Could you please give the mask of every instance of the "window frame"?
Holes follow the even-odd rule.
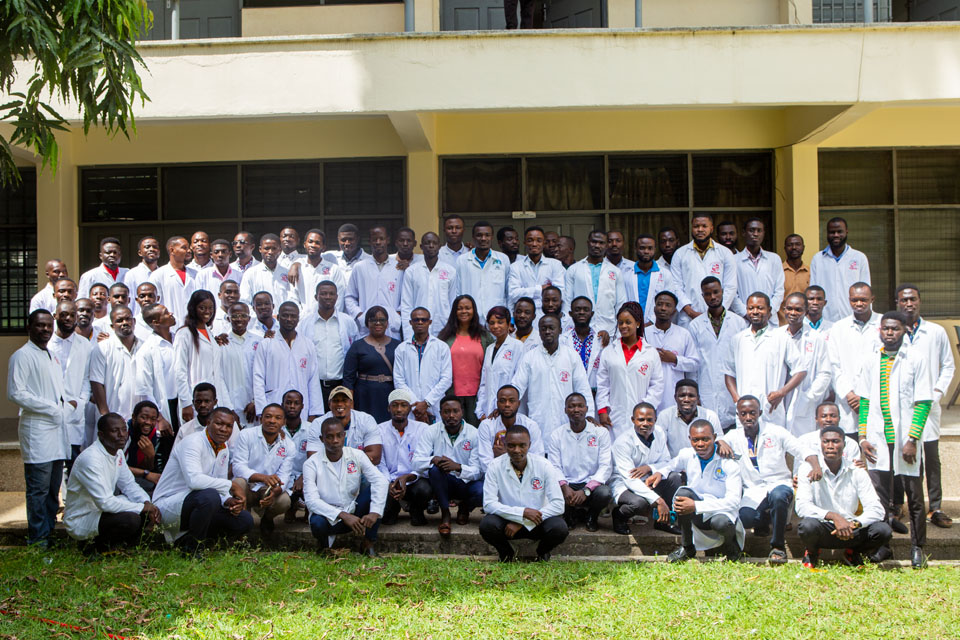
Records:
[[[38,172],[35,167],[19,167],[21,181],[14,191],[9,183],[6,187],[0,187],[0,193],[7,199],[10,191],[21,192],[25,189],[33,188],[32,206],[33,216],[32,222],[9,223],[5,220],[0,220],[0,232],[6,236],[11,231],[22,232],[33,237],[33,244],[22,247],[22,254],[27,257],[22,267],[8,267],[0,268],[0,274],[4,283],[15,280],[7,277],[10,269],[22,270],[24,277],[23,281],[25,306],[21,321],[23,326],[11,326],[15,317],[13,312],[0,314],[0,336],[25,336],[27,332],[26,322],[31,299],[38,292],[41,279],[39,275],[38,258],[38,241],[39,227],[37,219],[37,197],[36,193]],[[5,310],[11,308],[7,300],[1,298]],[[28,199],[24,194],[17,197]]]

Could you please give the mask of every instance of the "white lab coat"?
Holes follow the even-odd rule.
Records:
[[[770,299],[772,312],[770,322],[773,326],[777,326],[778,320],[776,311],[780,309],[784,298],[785,280],[782,261],[777,254],[761,249],[761,256],[756,267],[752,264],[749,251],[745,249],[735,255],[734,259],[737,269],[737,295],[730,309],[740,315],[746,315],[746,303],[749,296],[756,292],[765,293]]]
[[[559,260],[543,256],[536,265],[527,255],[519,255],[514,263],[509,266],[508,291],[508,297],[509,309],[513,308],[519,298],[524,297],[530,297],[534,302],[538,313],[542,307],[542,288],[545,284],[559,287],[564,303],[564,309],[568,309],[570,300],[564,295],[566,272]]]
[[[382,445],[381,432],[375,419],[368,413],[352,409],[350,424],[346,431],[344,447],[364,451],[368,446]],[[321,428],[324,421],[334,416],[332,412],[327,412],[307,425],[307,453],[314,453],[324,451]]]
[[[380,431],[382,443],[382,452],[381,461],[377,469],[390,481],[396,480],[398,477],[416,472],[413,463],[414,454],[421,435],[430,426],[425,423],[409,418],[402,437],[390,420],[380,423],[378,427]]]
[[[231,453],[232,475],[247,480],[254,474],[277,475],[285,492],[290,493],[292,482],[291,469],[295,451],[293,444],[286,436],[285,430],[281,430],[272,444],[267,443],[260,426],[241,430]],[[255,492],[265,487],[264,483],[256,482],[249,485],[250,490]]]
[[[336,264],[339,268],[346,284],[351,280],[353,271],[357,265],[366,260],[372,259],[370,254],[367,253],[361,248],[352,260],[347,260],[344,256],[343,251],[339,250],[330,251],[326,252],[322,255],[322,259]]]
[[[92,286],[96,284],[102,284],[109,289],[113,284],[120,283],[124,283],[128,269],[124,267],[118,267],[118,273],[115,279],[106,269],[102,262],[100,265],[82,274],[78,283],[78,293],[77,298],[89,298],[89,293]],[[131,297],[135,296],[135,292],[131,291]]]
[[[462,243],[460,249],[455,251],[449,248],[448,244],[443,244],[440,248],[438,254],[438,259],[456,267],[457,259],[462,255],[469,252],[471,250]]]
[[[916,460],[913,464],[906,463],[902,455],[902,448],[909,438],[915,403],[928,400],[932,401],[934,397],[929,367],[922,351],[913,350],[904,343],[894,361],[889,378],[889,408],[895,431],[893,473],[900,475],[919,476],[921,472],[923,447],[918,444]],[[877,350],[865,360],[857,394],[870,399],[865,438],[876,448],[876,463],[867,462],[869,470],[891,471],[891,467],[880,401],[880,351]]]
[[[614,440],[633,426],[631,419],[634,406],[640,402],[647,402],[656,407],[660,404],[661,397],[664,392],[664,376],[658,352],[646,341],[642,341],[640,349],[635,352],[627,364],[620,339],[614,339],[602,352],[597,377],[597,406],[601,408],[608,407]]]
[[[783,424],[786,420],[786,413],[783,400],[773,409],[767,400],[767,394],[781,388],[787,380],[788,369],[791,376],[804,371],[805,364],[798,350],[793,347],[784,333],[769,325],[757,336],[749,326],[733,337],[724,370],[725,375],[733,376],[736,380],[736,388],[739,396],[752,395],[758,398],[762,403],[762,409],[768,420],[776,424]]]
[[[235,260],[230,263],[230,267],[239,273],[241,277],[241,283],[243,278],[244,274],[252,268],[260,264],[260,261],[255,258],[256,257],[251,257],[251,261],[246,264],[245,266],[240,264],[239,260]]]
[[[288,278],[288,269],[278,264],[272,271],[264,262],[246,270],[240,283],[240,301],[247,303],[252,309],[253,299],[256,294],[264,291],[270,293],[276,310],[281,304],[288,301],[293,302],[299,306],[301,302],[297,288],[290,285]]]
[[[212,446],[208,440],[205,428],[186,436],[173,450],[153,494],[153,502],[161,512],[161,520],[165,538],[171,544],[187,532],[182,530],[180,521],[183,502],[190,492],[213,488],[218,492],[222,503],[229,499],[232,482],[228,478],[230,453],[229,444],[215,454]]]
[[[480,384],[477,394],[477,404],[476,411],[478,418],[491,414],[496,408],[496,395],[501,387],[511,383],[524,351],[524,344],[512,336],[508,335],[494,357],[495,343],[488,345],[485,352]]]
[[[306,259],[306,255],[298,252],[295,250],[289,253],[281,251],[277,261],[279,265],[289,269],[294,262],[299,262]]]
[[[97,382],[104,386],[108,411],[117,413],[126,419],[130,418],[136,402],[136,357],[143,344],[140,340],[135,339],[132,347],[129,351],[115,335],[94,345],[91,351],[89,377],[90,383]]]
[[[173,366],[175,355],[173,345],[154,332],[143,344],[134,358],[136,367],[136,381],[135,396],[137,402],[147,400],[156,404],[162,417],[173,424],[169,406],[169,399],[177,399],[175,370]]]
[[[479,460],[479,440],[477,428],[465,422],[462,423],[460,432],[452,443],[443,423],[439,421],[432,424],[421,433],[412,463],[414,469],[420,476],[426,476],[431,466],[431,460],[437,456],[446,456],[461,465],[461,470],[451,473],[465,483],[484,477]]]
[[[337,524],[341,512],[353,514],[356,510],[356,502],[361,486],[361,479],[369,481],[371,489],[370,513],[382,515],[386,502],[388,487],[388,481],[372,463],[366,455],[355,449],[344,448],[340,461],[331,462],[324,451],[311,457],[303,464],[303,476],[304,500],[310,513],[323,516],[332,525]]]
[[[884,519],[885,511],[867,471],[856,467],[845,457],[838,473],[834,475],[820,455],[820,465],[823,472],[822,480],[811,482],[807,477],[812,467],[805,461],[798,471],[798,485],[795,498],[795,511],[800,518],[809,517],[825,521],[827,513],[834,512],[849,520],[857,519],[864,528]]]
[[[469,295],[474,299],[481,323],[485,324],[486,314],[493,306],[507,306],[507,296],[508,272],[511,264],[505,254],[491,249],[482,268],[479,263],[474,249],[457,257],[456,269],[457,273],[457,295]]]
[[[858,282],[871,283],[871,279],[868,260],[865,254],[847,245],[839,260],[835,259],[829,246],[815,254],[810,263],[810,285],[818,285],[824,289],[827,303],[823,311],[824,317],[834,322],[851,315],[853,311],[849,301],[849,287]]]
[[[452,368],[450,350],[446,343],[429,335],[421,360],[411,340],[405,340],[395,349],[393,372],[395,389],[408,389],[414,396],[417,401],[427,401],[428,411],[435,416],[439,416],[439,403],[452,384]]]
[[[69,535],[78,540],[87,540],[97,536],[100,518],[103,513],[120,513],[127,512],[140,514],[150,498],[136,482],[126,463],[122,449],[111,456],[98,440],[79,455],[74,462],[67,484],[63,521]]]
[[[53,295],[53,286],[48,282],[45,286],[32,297],[29,308],[29,314],[38,309],[44,309],[53,314],[55,310],[57,302]]]
[[[647,486],[644,479],[632,478],[629,474],[633,468],[648,465],[652,469],[668,463],[671,459],[666,434],[658,424],[652,432],[653,440],[649,446],[641,440],[634,428],[624,431],[612,444],[613,474],[612,490],[614,503],[618,502],[620,497],[624,492],[629,491],[653,504],[660,498],[655,490]]]
[[[220,356],[220,348],[214,340],[210,330],[206,331],[210,337],[198,332],[198,348],[194,346],[193,337],[187,327],[181,327],[174,336],[173,342],[174,350],[174,373],[176,377],[178,402],[181,411],[186,407],[191,407],[193,403],[193,388],[202,381],[215,385],[218,401],[226,401],[228,397],[222,375],[223,371]]]
[[[158,302],[162,304],[173,314],[178,326],[182,326],[187,314],[187,305],[192,294],[196,289],[197,270],[189,266],[185,266],[185,281],[181,280],[175,269],[169,263],[153,271],[148,280],[156,286],[158,293]]]
[[[734,336],[749,326],[745,320],[731,312],[726,312],[719,336],[713,331],[708,314],[704,313],[689,323],[688,328],[696,343],[701,357],[700,367],[696,377],[698,382],[701,404],[715,412],[719,418],[721,425],[732,425],[735,420],[735,407],[729,392],[725,385],[724,364],[730,356],[731,344]]]
[[[242,336],[230,331],[228,335],[228,343],[220,348],[220,355],[225,397],[218,401],[228,406],[236,412],[239,417],[240,427],[244,429],[252,424],[248,422],[244,410],[247,405],[254,401],[253,384],[253,376],[254,358],[259,345],[263,339],[262,335],[246,331]]]
[[[65,416],[69,407],[61,365],[54,354],[28,340],[8,359],[7,400],[20,407],[18,433],[22,461],[27,464],[42,463],[70,459],[70,445],[65,424]]]
[[[595,296],[591,274],[591,266],[585,258],[569,266],[566,272],[564,295],[570,302],[577,297],[584,296],[593,302],[594,317],[591,325],[598,330],[605,330],[613,336],[617,328],[616,315],[620,308],[627,300],[624,278],[619,268],[604,258],[600,270],[599,284]]]
[[[128,288],[130,296],[130,307],[132,312],[137,316],[142,310],[136,300],[137,288],[142,284],[149,281],[150,276],[152,272],[148,266],[141,261],[134,267],[129,269],[123,279],[124,284],[126,284]]]
[[[799,436],[816,428],[816,409],[825,399],[829,391],[832,380],[832,372],[827,351],[827,345],[821,333],[804,325],[797,336],[791,336],[786,325],[777,329],[785,334],[788,343],[803,361],[803,368],[807,371],[807,375],[797,388],[791,392],[786,400],[786,425],[793,435]]]
[[[560,344],[552,355],[542,345],[528,351],[523,357],[511,383],[519,390],[522,399],[526,396],[528,414],[540,427],[544,437],[548,439],[553,430],[568,423],[564,410],[566,398],[571,393],[575,391],[584,395],[587,403],[589,416],[596,416],[595,404],[586,374],[579,356],[570,348]]]
[[[494,418],[488,418],[482,421],[478,428],[479,449],[478,458],[481,471],[485,473],[490,464],[495,458],[493,454],[493,444],[496,438],[501,438],[505,436],[506,429],[501,416]],[[527,428],[530,434],[530,442],[529,453],[544,456],[546,444],[538,424],[522,413],[517,413],[515,424]]]
[[[282,404],[282,395],[292,389],[297,389],[303,396],[304,408],[300,418],[307,422],[308,416],[322,414],[323,403],[315,349],[313,343],[305,337],[297,334],[290,345],[279,332],[274,337],[261,339],[253,361],[253,392],[256,414],[260,415],[267,404],[275,403]]]
[[[688,329],[672,323],[665,332],[653,325],[647,326],[644,330],[646,344],[655,349],[662,349],[672,352],[677,358],[677,363],[666,363],[661,360],[661,367],[663,374],[663,388],[659,404],[655,405],[658,412],[675,403],[674,396],[676,383],[682,379],[694,377],[700,368],[700,354],[697,345]]]
[[[399,313],[404,271],[397,269],[397,262],[388,257],[382,267],[372,258],[363,261],[355,267],[348,283],[345,304],[346,314],[356,320],[361,337],[368,335],[369,331],[364,322],[365,313],[373,306],[381,306],[386,310],[388,317],[388,335],[399,340],[402,331],[401,320]]]
[[[644,310],[644,317],[645,323],[653,323],[656,319],[654,311],[656,295],[663,291],[669,291],[675,294],[678,299],[677,308],[680,309],[687,304],[682,286],[675,282],[669,271],[660,267],[658,262],[654,262],[655,270],[650,273],[650,280],[646,296],[643,301],[639,300],[638,276],[633,265],[630,271],[623,273],[627,300],[640,303]]]
[[[542,456],[528,454],[527,463],[522,480],[518,478],[512,466],[509,456],[504,455],[493,461],[486,473],[483,490],[483,509],[485,513],[499,516],[506,520],[520,524],[528,530],[532,530],[538,525],[523,517],[524,508],[531,508],[539,511],[544,519],[564,514],[565,504],[559,483],[562,479],[558,470]]]
[[[175,449],[186,437],[198,432],[204,431],[206,427],[200,424],[195,416],[193,419],[182,424],[177,432],[173,446]],[[238,441],[241,431],[236,425],[227,441],[231,456]]]
[[[438,259],[433,269],[429,269],[425,262],[411,264],[403,277],[400,311],[405,336],[413,336],[409,321],[412,310],[418,307],[425,307],[431,314],[430,334],[436,337],[445,325],[449,317],[451,307],[458,290],[456,266]]]
[[[858,429],[858,414],[850,408],[846,400],[847,394],[857,390],[862,369],[866,358],[877,351],[882,345],[879,335],[880,314],[874,312],[869,320],[860,326],[852,314],[838,321],[823,335],[826,342],[832,377],[833,388],[840,411],[840,427],[847,433],[855,433]]]
[[[908,343],[911,350],[922,354],[928,365],[927,369],[931,379],[931,383],[934,393],[934,400],[924,429],[923,442],[937,441],[940,436],[942,409],[940,401],[944,393],[948,390],[955,372],[955,364],[949,339],[945,330],[939,325],[921,318],[918,329],[912,338],[908,335],[904,337],[904,344]]]
[[[220,287],[224,281],[231,281],[235,282],[239,285],[243,278],[243,274],[228,265],[227,270],[225,274],[221,274],[218,268],[214,267],[200,270],[196,275],[195,286],[195,290],[205,290],[211,293],[215,299],[219,300]]]
[[[758,468],[754,467],[750,458],[748,442],[744,428],[738,423],[737,427],[719,437],[732,448],[739,460],[743,482],[743,495],[740,506],[757,509],[768,493],[778,486],[783,486],[792,489],[792,474],[784,457],[788,453],[796,459],[802,459],[809,453],[800,441],[781,426],[761,420],[758,434],[755,443]]]
[[[819,331],[825,335],[834,324],[834,322],[829,320],[822,316],[818,325],[814,327],[809,318],[805,316],[803,323],[805,328]]]
[[[736,524],[738,544],[743,548],[744,530],[739,518],[739,510],[742,494],[743,482],[739,463],[732,459],[724,459],[715,453],[704,469],[702,469],[696,453],[692,447],[683,450],[675,457],[665,464],[653,470],[665,476],[672,472],[682,471],[686,473],[687,483],[685,487],[694,491],[700,499],[695,500],[695,513],[709,518],[715,515],[723,515]],[[693,525],[693,536],[695,547],[699,550],[714,548],[723,542],[720,536],[713,530],[704,531]]]
[[[591,332],[593,339],[586,363],[584,366],[591,389],[596,389],[597,385],[597,372],[599,368],[599,363],[603,348],[602,343],[597,334],[597,330],[591,327]],[[574,341],[576,337],[575,327],[571,326],[563,329],[560,338],[560,343],[569,347],[579,355],[579,351],[576,347]],[[570,317],[564,314],[565,319]]]
[[[683,449],[691,446],[689,438],[689,425],[681,419],[676,405],[674,404],[658,413],[656,425],[662,429],[666,439],[666,445],[669,451],[668,457],[675,457]],[[697,406],[695,416],[691,422],[702,419],[710,422],[718,436],[723,432],[719,417],[714,411],[704,406]]]
[[[283,427],[283,431],[290,443],[289,445],[291,458],[290,475],[291,483],[303,475],[303,465],[307,458],[307,434],[309,425],[301,422],[301,425],[295,434],[291,434],[286,426]]]
[[[77,403],[76,408],[64,403],[64,420],[70,444],[83,446],[85,436],[85,409],[91,398],[91,392],[89,382],[89,369],[90,355],[94,345],[74,332],[64,341],[54,333],[47,345],[48,350],[56,357],[62,367],[65,399],[68,403],[71,399]]]
[[[555,429],[547,444],[547,457],[560,473],[561,479],[571,484],[590,483],[598,486],[606,483],[611,478],[613,467],[610,432],[606,429],[588,422],[581,433],[574,433],[570,427]]]
[[[337,311],[326,322],[315,312],[302,316],[297,328],[298,335],[313,343],[316,350],[318,361],[318,373],[321,380],[337,380],[343,378],[343,365],[346,354],[353,343],[360,335],[355,321],[344,313]],[[331,345],[324,342],[324,336],[323,323],[333,321],[337,323],[339,343]],[[327,366],[322,365],[328,356],[330,361]]]
[[[679,248],[674,255],[671,264],[671,273],[674,279],[683,290],[683,296],[677,296],[686,301],[696,312],[707,313],[707,308],[702,296],[701,283],[703,279],[709,276],[717,277],[722,282],[723,294],[722,303],[725,309],[730,309],[737,295],[737,268],[734,256],[726,247],[714,242],[701,259],[692,241]],[[688,325],[692,322],[687,314],[680,312],[680,325]]]

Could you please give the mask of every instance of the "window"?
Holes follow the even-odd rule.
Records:
[[[278,233],[283,226],[293,226],[303,236],[308,229],[318,227],[334,233],[339,225],[349,221],[365,229],[376,221],[394,230],[406,223],[405,162],[398,158],[345,160],[116,167],[112,168],[80,168],[80,243],[81,271],[96,266],[99,240],[112,235],[120,238],[126,267],[136,264],[137,241],[144,235],[156,235],[162,242],[171,235],[189,235],[202,228],[212,237],[230,239],[242,228],[259,236],[267,232]],[[328,235],[328,248],[336,248],[335,238]]]
[[[16,186],[0,186],[0,334],[21,334],[25,332],[30,300],[37,290],[37,231],[36,170],[31,168],[20,168],[22,182]]]
[[[898,284],[907,282],[917,285],[921,291],[923,315],[933,317],[957,316],[960,285],[956,277],[960,264],[960,149],[871,149],[858,150],[820,151],[819,156],[820,215],[821,237],[825,238],[825,222],[836,215],[847,219],[850,245],[866,253],[870,262],[871,278],[877,301],[875,308],[879,311],[895,308],[893,294]]]

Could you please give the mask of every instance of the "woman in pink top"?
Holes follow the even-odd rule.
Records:
[[[450,346],[453,378],[452,393],[462,401],[464,406],[464,421],[476,427],[477,392],[480,384],[485,349],[493,340],[481,325],[474,299],[468,295],[460,295],[452,302],[450,314],[446,324],[437,337]]]

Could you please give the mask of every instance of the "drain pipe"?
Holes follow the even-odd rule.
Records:
[[[640,28],[643,26],[642,21],[642,0],[635,0],[635,27]]]

